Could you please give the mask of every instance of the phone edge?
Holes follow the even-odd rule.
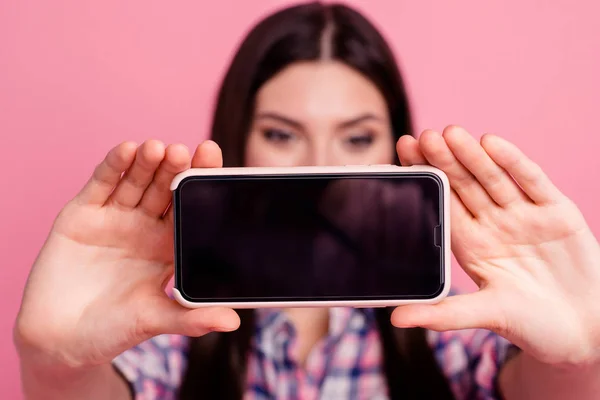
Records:
[[[428,299],[383,300],[329,301],[283,301],[235,302],[192,302],[185,299],[177,287],[173,287],[173,296],[179,304],[187,308],[225,307],[241,309],[301,307],[345,307],[368,308],[391,307],[412,304],[435,304],[447,297],[451,290],[452,281],[451,272],[452,253],[451,246],[450,184],[447,175],[441,170],[435,167],[424,165],[400,166],[389,164],[383,165],[363,165],[291,167],[237,167],[215,168],[191,168],[176,175],[171,184],[173,195],[185,178],[193,176],[266,175],[341,174],[352,174],[368,172],[374,173],[389,172],[432,173],[439,177],[442,182],[444,220],[443,240],[444,244],[444,280],[443,289],[436,297]],[[173,262],[174,274],[178,273]],[[177,257],[175,245],[173,257]],[[176,224],[174,220],[174,230]]]

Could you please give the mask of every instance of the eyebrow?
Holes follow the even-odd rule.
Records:
[[[265,119],[271,119],[283,123],[287,125],[295,128],[299,130],[305,129],[302,123],[274,112],[265,112],[257,115],[256,120]],[[341,122],[337,127],[342,129],[351,127],[360,123],[363,122],[372,120],[377,121],[382,121],[382,119],[371,113],[366,113],[359,116],[346,121]]]
[[[274,112],[264,112],[266,113],[261,113],[257,115],[256,120],[265,119],[269,119],[277,121],[293,127],[299,130],[303,130],[304,126],[299,122]]]
[[[382,119],[371,113],[368,113],[361,115],[350,120],[345,121],[338,125],[339,128],[346,128],[351,127],[360,123],[373,120],[376,121],[382,121]]]

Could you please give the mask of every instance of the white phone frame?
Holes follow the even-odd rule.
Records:
[[[450,210],[450,186],[448,178],[444,172],[434,167],[422,165],[408,166],[386,165],[359,165],[307,167],[285,167],[281,168],[267,167],[217,168],[191,168],[175,176],[171,184],[171,191],[174,192],[185,178],[193,176],[235,176],[312,175],[322,175],[339,174],[348,176],[377,173],[394,174],[398,175],[428,173],[436,175],[442,181],[443,205],[443,234],[444,286],[439,295],[434,298],[426,299],[413,299],[365,300],[289,301],[226,302],[193,302],[186,300],[177,288],[173,288],[173,295],[177,302],[188,308],[219,307],[227,307],[240,309],[310,307],[346,307],[367,308],[390,307],[411,304],[433,304],[441,301],[449,294],[451,283]]]

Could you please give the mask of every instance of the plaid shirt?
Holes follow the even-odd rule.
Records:
[[[284,313],[274,310],[264,309],[258,310],[257,329],[252,341],[248,367],[247,386],[244,400],[281,399],[361,399],[382,400],[388,398],[387,387],[382,369],[382,350],[372,309],[332,308],[330,312],[329,334],[311,350],[304,365],[299,367],[294,359],[294,329]],[[441,333],[428,332],[428,340],[457,399],[469,399],[488,400],[494,399],[496,376],[504,360],[510,344],[500,337],[490,332],[481,330],[466,330]],[[137,400],[163,400],[174,399],[186,365],[187,338],[174,335],[160,335],[125,352],[115,359],[113,364],[131,384]]]

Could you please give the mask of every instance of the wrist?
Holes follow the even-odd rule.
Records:
[[[532,399],[596,399],[600,388],[600,362],[557,364],[545,363],[524,352],[522,352],[506,363],[499,376],[499,388],[502,398],[509,400]]]
[[[600,370],[600,360],[596,357],[579,360],[577,362],[556,364],[546,363],[539,360],[525,352],[522,352],[519,362],[521,370],[529,370],[531,369],[544,372],[546,374],[557,379],[579,377],[583,378],[587,376],[594,375],[599,376]]]
[[[121,378],[113,367],[111,363],[97,365],[81,366],[74,367],[65,363],[44,355],[37,355],[21,350],[20,355],[20,360],[22,389],[26,400],[54,400],[79,399],[84,398],[92,400],[99,399],[131,399],[130,390],[125,380]]]
[[[16,328],[13,333],[13,339],[20,361],[22,373],[33,376],[40,380],[45,380],[55,383],[59,383],[63,380],[71,380],[76,379],[95,369],[94,366],[86,366],[69,360],[63,355],[49,344],[42,341],[33,340],[28,336],[23,334]]]

